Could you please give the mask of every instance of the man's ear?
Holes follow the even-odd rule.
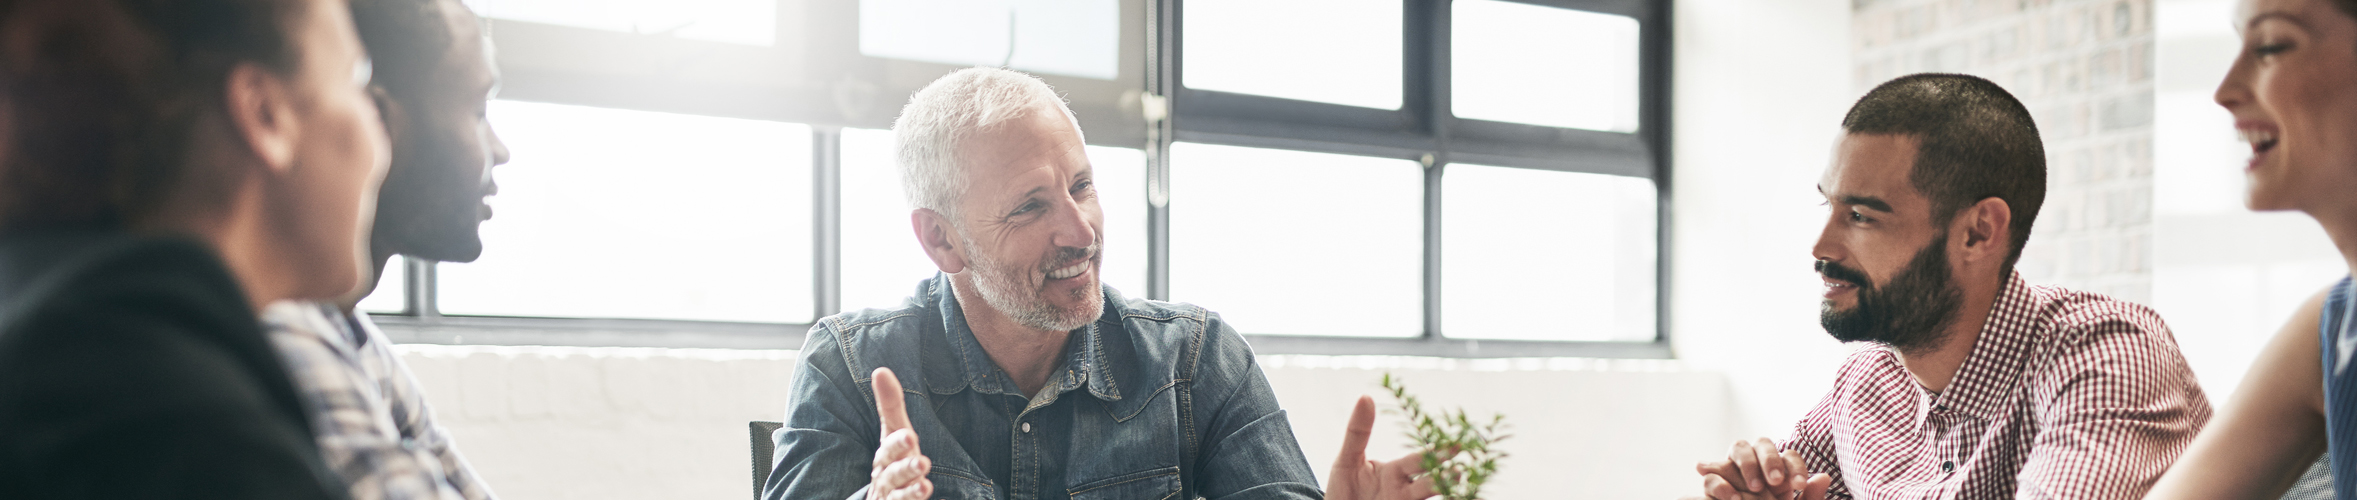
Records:
[[[250,151],[266,168],[275,171],[292,169],[300,135],[294,116],[292,88],[284,77],[255,63],[241,61],[229,71],[225,88],[226,117]]]
[[[931,209],[920,208],[912,211],[911,219],[913,228],[926,254],[937,266],[940,271],[950,274],[956,274],[962,271],[967,264],[962,252],[958,247],[963,241],[955,235],[955,227],[947,217],[940,213]]]
[[[2011,214],[2009,205],[1998,197],[1984,198],[1962,210],[1956,218],[1957,231],[1961,233],[1966,260],[2003,259],[2010,253],[2012,236],[2010,228]]]

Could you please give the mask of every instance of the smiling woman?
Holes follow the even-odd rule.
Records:
[[[2313,218],[2334,241],[2344,261],[2357,269],[2357,201],[2346,194],[2357,190],[2357,146],[2346,139],[2357,135],[2357,89],[2347,84],[2357,80],[2357,3],[2346,0],[2243,0],[2233,18],[2242,38],[2241,51],[2212,96],[2234,117],[2234,126],[2250,147],[2251,157],[2242,170],[2249,181],[2246,202],[2251,210],[2297,210]],[[2357,349],[2357,304],[2347,277],[2310,297],[2266,346],[2228,405],[2177,465],[2156,485],[2150,498],[2265,498],[2281,494],[2317,455],[2329,453],[2338,497],[2357,495],[2357,447],[2357,370],[2347,370]]]

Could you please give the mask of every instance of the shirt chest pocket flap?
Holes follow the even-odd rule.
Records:
[[[1070,495],[1073,500],[1165,500],[1178,498],[1182,488],[1181,476],[1178,467],[1167,467],[1116,476],[1072,488]]]

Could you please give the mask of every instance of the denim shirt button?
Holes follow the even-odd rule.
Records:
[[[1022,432],[1027,433],[1031,432],[1031,424],[1028,422],[1023,422],[1020,427]]]

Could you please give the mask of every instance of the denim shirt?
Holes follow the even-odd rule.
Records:
[[[901,381],[908,415],[932,464],[933,499],[1314,499],[1322,496],[1286,418],[1246,342],[1214,314],[1193,305],[1125,299],[1108,286],[1100,319],[1071,335],[1059,366],[1036,397],[1027,398],[981,347],[966,323],[946,275],[923,281],[915,295],[899,309],[858,311],[826,317],[811,327],[793,383],[784,427],[777,431],[773,472],[766,478],[763,499],[863,498],[881,435],[869,377],[876,367],[891,367]]]

